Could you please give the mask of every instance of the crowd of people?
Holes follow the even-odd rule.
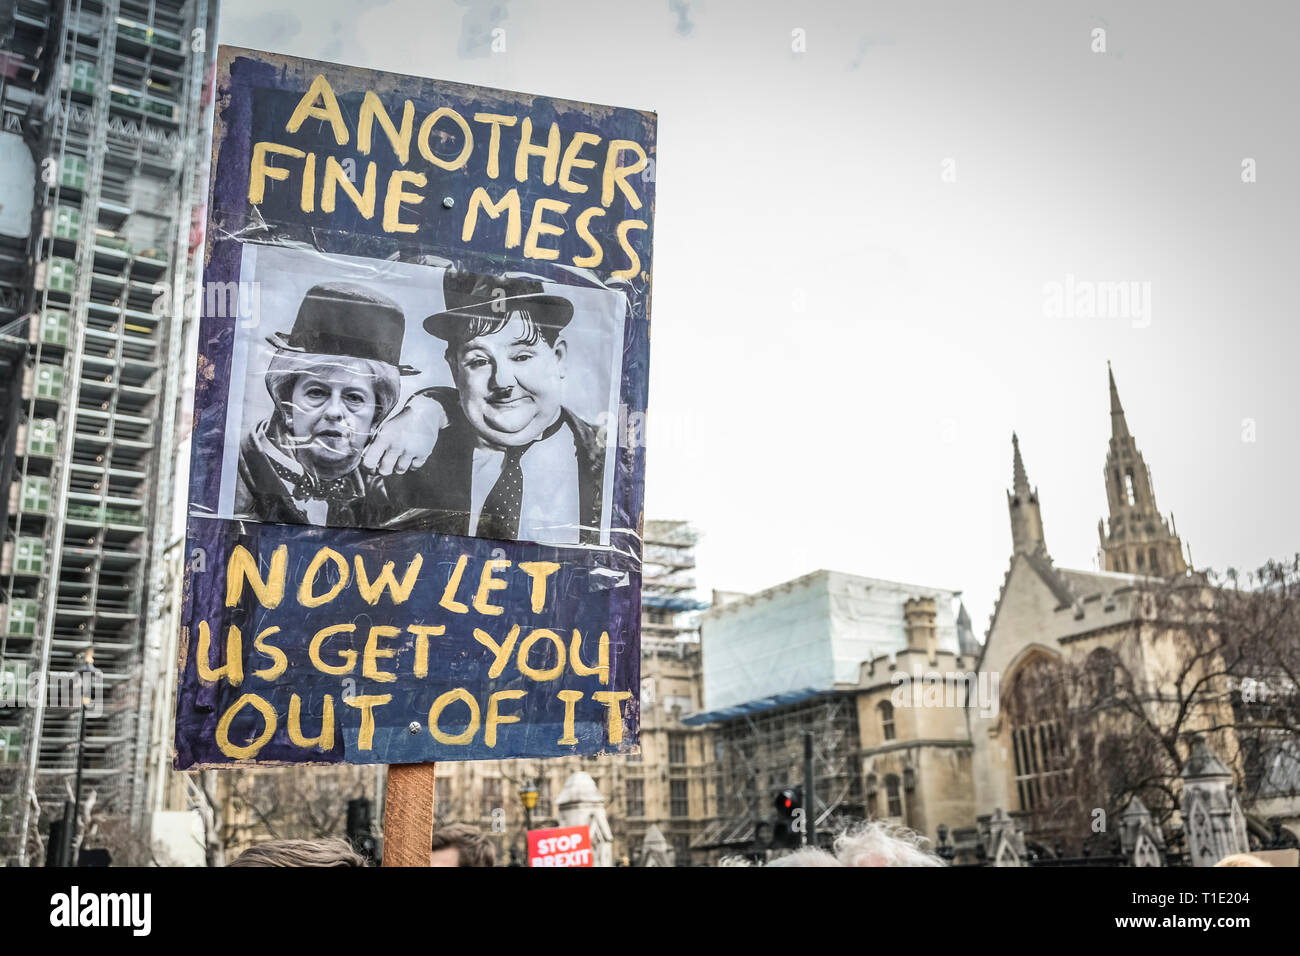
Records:
[[[907,827],[882,821],[869,821],[853,827],[836,837],[830,850],[810,845],[761,863],[739,856],[723,857],[718,865],[724,867],[943,867],[947,863],[928,849],[929,840]],[[230,866],[251,867],[366,867],[372,864],[345,840],[334,838],[321,840],[276,840],[258,844],[244,851]],[[491,841],[477,827],[456,823],[434,831],[429,862],[430,867],[491,867],[496,865],[496,850]],[[1270,864],[1250,854],[1233,854],[1214,865],[1221,867],[1266,867]]]
[[[903,826],[871,820],[837,836],[831,851],[815,847],[805,847],[759,865],[740,857],[722,858],[720,866],[764,865],[769,867],[820,866],[859,867],[909,866],[945,866],[945,862],[926,848],[928,840]],[[312,840],[277,840],[254,845],[232,862],[230,866],[347,867],[364,867],[371,864],[344,839]],[[451,824],[435,830],[431,847],[430,867],[490,867],[497,864],[494,845],[478,828],[463,824]]]

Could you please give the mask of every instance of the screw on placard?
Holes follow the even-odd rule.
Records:
[[[419,722],[412,721],[408,726],[408,730],[410,734],[414,735],[419,733],[421,726]]]
[[[442,206],[447,209],[450,209],[454,207],[454,201],[453,197],[447,196],[442,201]]]

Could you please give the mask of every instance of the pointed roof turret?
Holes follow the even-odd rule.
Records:
[[[1026,471],[1019,447],[1017,434],[1013,431],[1013,490],[1018,495],[1028,495],[1030,490]]]
[[[1232,778],[1232,773],[1212,749],[1204,733],[1198,733],[1193,739],[1188,758],[1180,773],[1184,779],[1193,778]]]
[[[1109,525],[1099,525],[1099,537],[1105,570],[1161,577],[1177,576],[1187,569],[1177,533],[1160,514],[1156,503],[1151,475],[1128,427],[1117,389],[1113,371],[1107,362],[1112,433],[1104,471],[1109,510]]]
[[[1112,438],[1118,439],[1130,437],[1124,413],[1118,394],[1113,372],[1108,360],[1107,366],[1108,372],[1110,399],[1110,410],[1112,421]]]
[[[1013,433],[1013,488],[1007,494],[1013,538],[1013,552],[1026,554],[1046,551],[1043,528],[1037,493],[1030,485],[1020,451],[1017,434]]]

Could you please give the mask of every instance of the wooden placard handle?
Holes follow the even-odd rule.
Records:
[[[435,776],[436,763],[395,764],[388,767],[384,815],[384,839],[382,862],[383,867],[428,867],[430,863],[434,822]]]

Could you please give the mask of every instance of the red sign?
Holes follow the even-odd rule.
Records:
[[[528,831],[529,867],[590,867],[594,865],[588,826],[575,826]]]

